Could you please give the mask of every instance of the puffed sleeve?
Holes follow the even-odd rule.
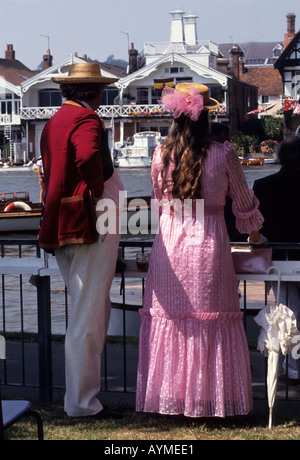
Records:
[[[159,177],[161,170],[161,146],[159,145],[155,150],[153,155],[151,167],[151,178],[153,190],[152,197],[153,198],[160,200],[162,199],[163,195],[162,196],[161,183]]]
[[[232,144],[226,141],[224,144],[226,159],[226,164],[229,181],[229,195],[232,199],[232,211],[236,218],[236,227],[239,232],[243,234],[248,234],[252,231],[257,231],[262,228],[262,226],[264,219],[258,208],[259,202],[253,191],[249,188],[239,159]]]

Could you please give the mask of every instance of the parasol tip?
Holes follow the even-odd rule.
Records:
[[[270,408],[269,413],[269,425],[268,427],[270,431],[272,428],[272,418],[273,408]]]

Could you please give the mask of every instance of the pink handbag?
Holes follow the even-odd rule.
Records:
[[[248,247],[244,249],[240,248],[234,248],[233,246],[232,251],[233,262],[236,273],[255,273],[262,274],[266,273],[268,269],[272,264],[272,248],[258,247]]]

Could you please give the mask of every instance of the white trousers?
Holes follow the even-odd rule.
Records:
[[[66,362],[65,366],[66,380],[65,411],[71,417],[94,415],[104,408],[97,397],[100,390],[101,372],[101,359],[109,322],[111,305],[109,296],[112,280],[114,276],[119,245],[120,235],[107,234],[102,243],[101,235],[95,244],[69,245],[55,251],[57,262],[71,298],[71,311],[65,343],[65,356]]]

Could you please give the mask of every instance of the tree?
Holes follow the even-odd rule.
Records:
[[[104,62],[104,64],[115,65],[113,66],[122,67],[127,67],[128,64],[129,63],[124,60],[120,59],[115,59],[113,54],[112,54],[108,56]]]
[[[250,136],[254,136],[258,137],[260,141],[266,140],[266,136],[263,121],[264,120],[251,118],[244,122],[241,128],[241,130],[245,135]]]
[[[267,116],[269,117],[264,117],[264,127],[267,139],[271,139],[277,141],[277,142],[281,142],[283,138],[284,121],[283,117],[279,117]]]

